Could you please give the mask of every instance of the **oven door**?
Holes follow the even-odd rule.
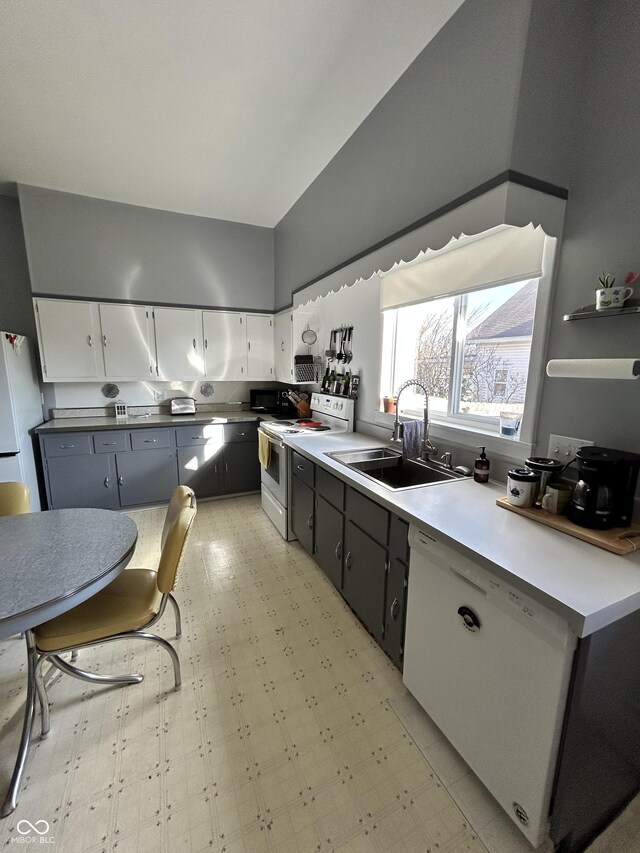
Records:
[[[270,445],[270,458],[268,468],[261,466],[261,484],[267,488],[271,494],[283,508],[287,509],[287,450],[285,445],[280,439],[273,436],[263,430],[259,430],[268,438]]]

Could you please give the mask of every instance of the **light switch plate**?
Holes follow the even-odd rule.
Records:
[[[548,457],[564,463],[567,463],[573,459],[580,448],[584,446],[591,446],[595,443],[590,440],[585,440],[581,439],[555,435],[550,435],[548,450]]]

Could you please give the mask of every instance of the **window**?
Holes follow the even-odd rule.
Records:
[[[425,385],[429,393],[430,414],[437,419],[497,432],[500,412],[507,406],[510,412],[524,413],[538,283],[538,278],[492,286],[453,296],[440,297],[385,311],[383,352],[391,362],[382,369],[382,395],[390,396],[404,380],[414,378]],[[424,396],[416,389],[409,388],[402,394],[401,409],[408,414],[421,415]]]

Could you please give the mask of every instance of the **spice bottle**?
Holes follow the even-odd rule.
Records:
[[[485,451],[485,446],[479,446],[481,451],[479,457],[475,459],[474,472],[474,481],[481,483],[486,483],[489,481],[490,465],[490,461],[487,457]]]

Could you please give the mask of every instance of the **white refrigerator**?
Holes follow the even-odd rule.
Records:
[[[32,512],[40,510],[39,491],[32,437],[28,431],[43,422],[43,411],[34,348],[30,340],[12,333],[0,332],[0,482],[19,481],[26,483],[30,490]]]

